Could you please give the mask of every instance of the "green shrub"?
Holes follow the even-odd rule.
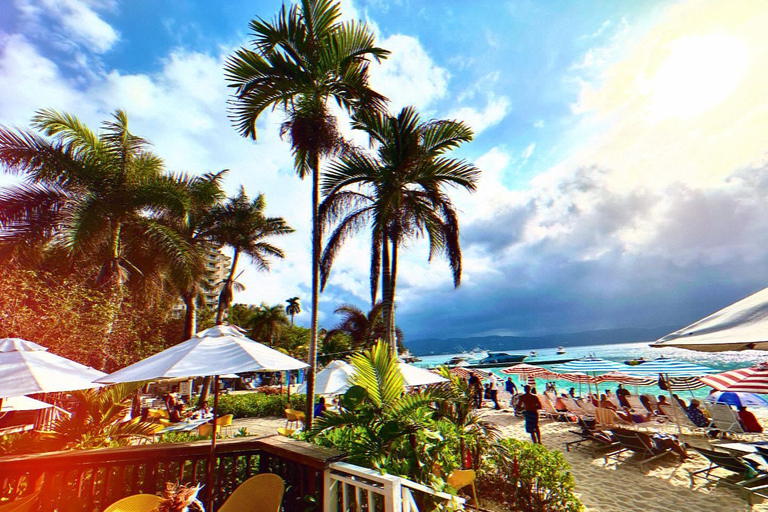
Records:
[[[219,397],[218,406],[219,415],[233,414],[235,418],[253,418],[274,416],[283,417],[285,408],[291,408],[300,410],[304,410],[306,402],[306,395],[301,395],[295,394],[291,395],[290,407],[285,396],[277,395],[266,395],[259,393],[249,393],[245,394],[227,395]]]
[[[513,510],[523,510],[533,512],[577,512],[583,510],[583,506],[574,494],[575,480],[569,472],[570,468],[560,452],[547,450],[544,446],[514,439],[503,439],[497,443],[483,462],[476,486],[480,495],[506,505]]]

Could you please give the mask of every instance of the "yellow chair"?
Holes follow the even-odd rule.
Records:
[[[210,423],[204,423],[197,428],[197,431],[198,435],[207,437],[212,435],[213,431],[213,425]]]
[[[168,411],[164,409],[150,409],[148,414],[150,418],[157,419],[163,419],[167,420],[171,418],[170,417]]]
[[[290,428],[292,423],[294,426],[294,428],[298,428],[305,423],[305,416],[303,412],[291,409],[285,409],[286,418],[287,418],[286,424],[286,428]]]
[[[162,498],[154,495],[146,494],[140,494],[136,495],[130,496],[121,499],[111,505],[104,510],[104,512],[150,512],[156,509],[162,502]]]
[[[280,510],[285,486],[283,479],[278,476],[270,473],[265,473],[253,476],[239,485],[226,501],[218,510],[218,512],[241,512],[247,510],[254,510],[254,504],[258,505],[257,509],[261,512],[279,512]]]
[[[292,436],[292,434],[296,431],[293,429],[291,429],[279,427],[277,430],[278,434],[283,435],[288,437]]]
[[[223,436],[227,431],[227,435],[231,435],[233,431],[233,425],[232,427],[233,418],[233,414],[228,414],[217,418],[216,423]]]
[[[475,508],[479,510],[480,504],[477,495],[475,485],[476,474],[474,470],[455,470],[447,477],[447,483],[457,490],[457,491],[467,486],[471,485]]]
[[[31,512],[37,503],[39,492],[35,492],[34,494],[7,503],[0,506],[0,512]]]
[[[158,419],[158,424],[164,427],[167,427],[173,425],[173,424],[170,420],[166,420],[161,418]]]

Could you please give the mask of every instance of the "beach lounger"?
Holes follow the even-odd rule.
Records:
[[[619,417],[614,410],[601,407],[597,407],[595,411],[595,417],[598,428],[608,428],[625,425],[630,425],[633,424]]]
[[[632,410],[639,414],[647,415],[650,411],[644,406],[639,396],[635,395],[631,395],[626,397],[626,399],[630,406]]]
[[[586,418],[584,417],[594,418],[594,415],[590,415],[583,409],[582,409],[574,399],[569,397],[560,397],[561,402],[564,404],[568,412],[574,415],[578,418]]]
[[[713,427],[723,433],[735,434],[742,436],[761,436],[763,433],[753,432],[746,432],[742,427],[737,412],[730,408],[729,404],[721,403],[704,403],[705,407],[711,418]]]
[[[542,406],[541,414],[555,420],[562,421],[570,421],[569,414],[566,412],[557,411],[554,406],[546,395],[542,394],[536,394]]]
[[[671,454],[675,454],[672,448],[663,446],[646,433],[639,431],[631,430],[624,428],[616,428],[611,430],[612,435],[625,451],[630,451],[643,457],[639,462],[640,470],[644,470],[643,465]]]
[[[706,458],[710,463],[709,467],[697,471],[689,472],[692,485],[696,476],[714,482],[721,483],[725,477],[710,478],[711,471],[718,468],[726,470],[739,476],[739,482],[748,482],[753,480],[758,476],[765,475],[760,471],[755,463],[742,457],[727,452],[723,452],[692,446],[692,448]]]
[[[567,452],[574,446],[579,447],[582,443],[589,442],[592,446],[592,453],[593,457],[605,456],[623,450],[619,444],[613,437],[610,431],[605,431],[599,430],[593,427],[585,420],[579,419],[578,423],[581,429],[569,431],[578,438],[565,443]]]
[[[705,427],[700,427],[693,423],[688,416],[685,410],[677,404],[660,404],[659,408],[665,415],[672,426],[679,422],[681,427],[687,428],[689,430],[694,433],[702,433],[706,434],[709,429],[709,426]]]
[[[594,418],[596,415],[596,408],[589,399],[585,400],[581,400],[576,402],[586,413],[590,417]]]

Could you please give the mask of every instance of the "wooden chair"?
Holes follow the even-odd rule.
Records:
[[[111,505],[104,510],[104,512],[150,512],[156,509],[161,502],[162,504],[162,498],[149,494],[140,494],[136,495],[130,496],[121,499]]]
[[[298,428],[305,423],[305,416],[303,412],[291,409],[285,409],[286,420],[286,428],[291,428],[291,424],[293,424],[294,428]]]
[[[467,486],[472,486],[472,492],[475,508],[479,510],[480,504],[477,495],[475,486],[476,472],[473,470],[455,470],[447,477],[447,483],[458,491]]]
[[[246,480],[236,488],[223,505],[219,508],[217,512],[240,512],[248,510],[257,510],[261,512],[280,512],[285,486],[284,480],[277,475],[269,473],[262,473],[254,476]]]

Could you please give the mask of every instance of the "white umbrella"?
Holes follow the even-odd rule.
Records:
[[[212,489],[213,468],[215,459],[216,429],[219,376],[223,374],[264,371],[289,371],[307,367],[307,364],[245,337],[242,330],[238,327],[226,325],[218,325],[197,333],[193,338],[97,380],[103,383],[114,383],[143,381],[177,377],[197,377],[214,376],[213,430],[208,470],[208,489]],[[209,492],[209,499],[213,500],[213,493]]]
[[[406,386],[408,387],[421,386],[446,382],[448,382],[448,379],[428,370],[405,363],[400,362],[398,364]]]
[[[751,349],[768,350],[768,288],[765,288],[698,321],[663,337],[650,345],[654,347],[676,347],[702,351],[733,351]]]
[[[46,409],[54,407],[54,405],[25,396],[16,396],[14,397],[8,397],[3,400],[3,412],[20,411],[26,411]]]
[[[335,395],[343,393],[350,387],[349,380],[355,372],[355,368],[351,365],[343,361],[337,360],[331,362],[315,375],[315,393],[319,395]],[[297,390],[298,393],[306,393],[306,383],[302,383]]]
[[[106,375],[104,373],[57,355],[48,352],[46,348],[29,341],[14,338],[0,339],[0,399],[30,394],[68,391],[100,387],[92,381]]]

